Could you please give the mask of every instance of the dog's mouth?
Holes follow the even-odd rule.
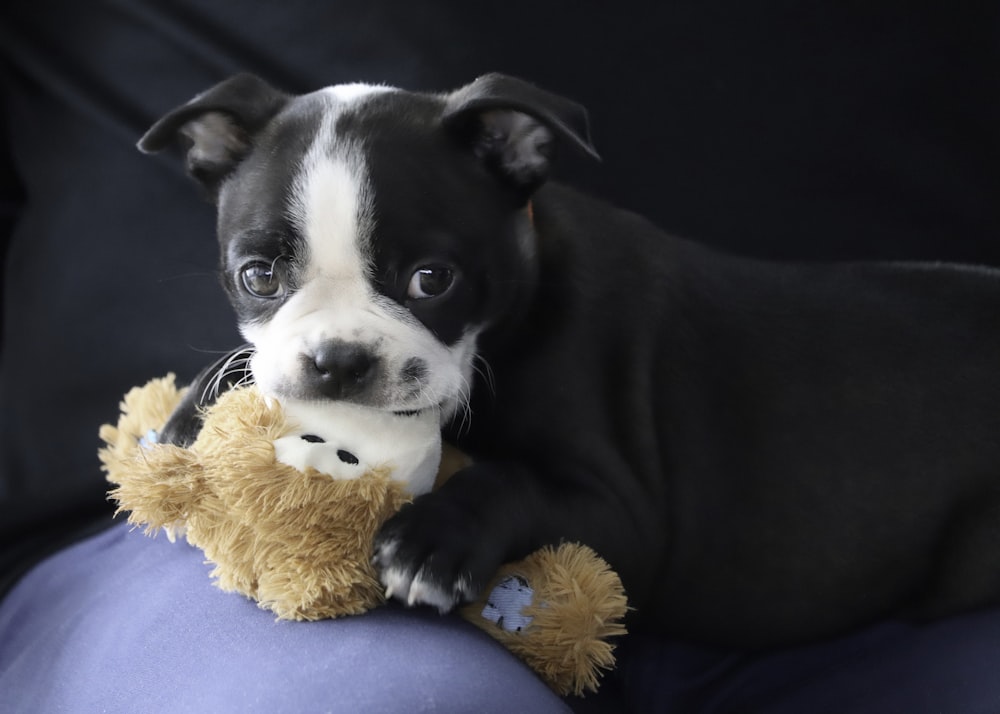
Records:
[[[393,415],[404,417],[416,417],[421,415],[428,411],[428,407],[423,409],[418,409],[404,410],[392,411]]]
[[[429,413],[441,415],[448,411],[449,400],[446,399],[436,403],[426,402],[422,404],[411,405],[398,405],[396,408],[390,407],[385,410],[390,412],[395,416],[403,418],[412,418],[421,417]]]
[[[401,418],[417,418],[432,412],[442,412],[444,404],[436,404],[411,408],[395,408],[357,401],[345,400],[334,400],[318,398],[304,398],[292,395],[280,395],[276,397],[278,401],[290,400],[309,403],[319,406],[326,404],[348,404]]]
[[[442,414],[446,406],[444,402],[440,403],[419,405],[410,407],[372,404],[361,401],[343,400],[335,400],[308,398],[302,399],[298,401],[305,401],[320,405],[324,404],[345,403],[392,415],[392,416],[407,419],[422,417],[430,413]]]
[[[413,419],[422,417],[431,413],[442,414],[446,411],[447,400],[435,403],[425,400],[414,404],[412,400],[408,405],[404,399],[369,400],[360,398],[334,399],[312,394],[305,390],[301,391],[294,389],[284,389],[262,390],[267,394],[281,403],[289,401],[303,403],[308,403],[321,408],[326,405],[346,404],[403,419]]]

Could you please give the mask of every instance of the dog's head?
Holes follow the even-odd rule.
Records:
[[[593,154],[583,108],[517,79],[493,74],[449,94],[421,94],[370,85],[339,85],[301,96],[288,95],[251,75],[237,75],[160,118],[138,144],[147,153],[178,145],[186,152],[187,168],[217,204],[223,280],[244,335],[255,346],[252,375],[267,393],[299,399],[338,399],[404,413],[439,407],[449,417],[467,396],[479,335],[521,300],[535,273],[535,236],[530,215],[530,197],[548,176],[554,142],[560,138]]]

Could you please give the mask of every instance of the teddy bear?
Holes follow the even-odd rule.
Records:
[[[128,521],[152,535],[162,530],[172,540],[181,537],[201,549],[214,567],[209,576],[220,589],[245,595],[281,619],[310,620],[360,614],[385,602],[385,592],[371,563],[372,542],[382,523],[407,502],[431,489],[468,462],[465,456],[442,443],[438,415],[430,411],[417,414],[396,414],[344,403],[298,403],[265,397],[253,384],[227,391],[205,412],[202,430],[190,448],[157,442],[158,432],[184,395],[171,374],[126,393],[117,425],[105,424],[98,433],[106,445],[98,452],[119,512],[128,512]],[[460,615],[501,642],[561,695],[596,691],[601,675],[614,666],[614,638],[623,635],[627,601],[619,577],[594,551],[581,544],[565,543],[536,551],[523,560],[503,566],[480,599],[461,608]]]

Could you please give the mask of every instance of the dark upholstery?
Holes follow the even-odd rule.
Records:
[[[94,459],[97,424],[113,417],[118,397],[131,385],[171,369],[185,377],[238,339],[213,272],[212,210],[183,179],[179,163],[140,156],[133,143],[159,114],[230,73],[249,68],[294,91],[346,80],[382,81],[412,88],[448,88],[493,68],[524,76],[589,105],[601,165],[567,156],[560,172],[603,196],[651,216],[669,230],[748,253],[789,258],[887,257],[999,262],[998,84],[997,10],[965,4],[944,11],[848,9],[840,3],[802,3],[781,12],[742,3],[616,3],[612,13],[567,2],[508,2],[484,17],[469,4],[323,3],[288,0],[268,9],[232,2],[38,2],[5,3],[0,13],[4,142],[0,142],[4,255],[3,354],[0,363],[0,535],[7,544],[84,512],[100,512],[103,487]]]

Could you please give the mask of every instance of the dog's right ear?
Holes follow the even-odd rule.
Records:
[[[186,153],[186,166],[189,174],[203,186],[211,197],[215,199],[220,183],[243,159],[251,148],[256,134],[287,104],[291,97],[251,74],[238,74],[216,85],[168,113],[156,122],[138,142],[138,148],[145,153],[155,153],[170,147],[178,147]]]
[[[557,138],[594,158],[599,157],[591,141],[587,112],[581,105],[516,78],[492,72],[449,94],[442,119],[446,126],[472,149],[500,179],[513,188],[524,200],[547,179],[553,154],[553,146]]]

